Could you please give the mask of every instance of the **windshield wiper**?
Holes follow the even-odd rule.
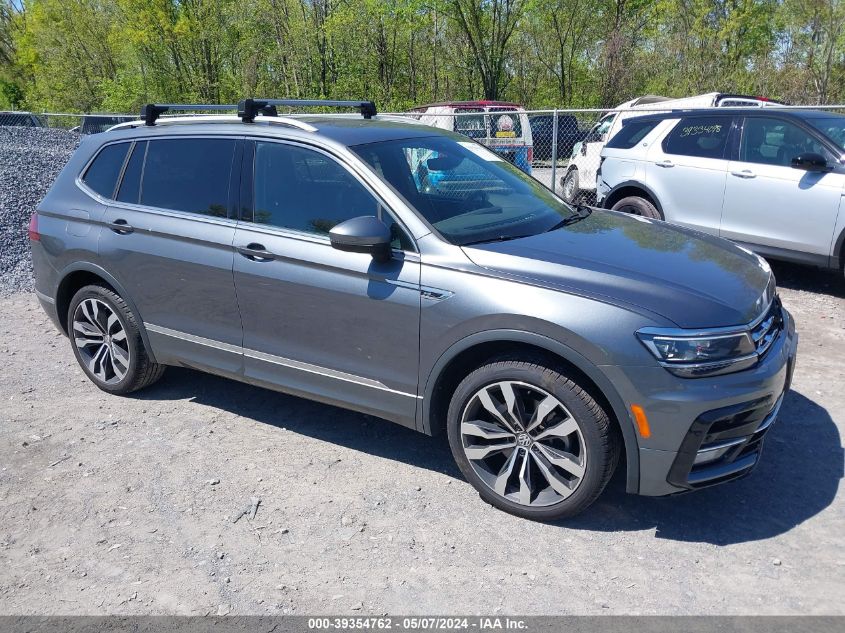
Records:
[[[553,226],[546,230],[546,232],[550,232],[578,222],[588,217],[592,214],[593,208],[582,203],[573,206],[578,211],[574,214],[565,218]]]
[[[483,244],[488,243],[501,242],[531,237],[537,234],[526,234],[524,235],[502,235],[490,238],[462,243],[461,246],[466,246]]]

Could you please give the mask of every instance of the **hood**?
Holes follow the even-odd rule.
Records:
[[[757,317],[768,302],[767,291],[772,272],[756,256],[722,239],[674,225],[609,211],[596,211],[585,219],[551,232],[514,240],[464,247],[467,256],[476,264],[487,269],[534,280],[564,290],[604,299],[612,303],[624,303],[661,315],[683,328],[710,328],[745,324]]]

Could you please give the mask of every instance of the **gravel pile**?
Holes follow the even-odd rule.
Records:
[[[0,127],[0,294],[32,290],[32,267],[27,232],[30,216],[80,142],[80,135],[74,132],[46,128]]]

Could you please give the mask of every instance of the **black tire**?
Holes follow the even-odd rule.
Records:
[[[629,196],[618,201],[612,206],[612,210],[618,211],[631,214],[654,219],[663,220],[663,218],[655,205],[647,199],[637,196]]]
[[[508,358],[494,361],[480,367],[467,376],[455,390],[448,410],[447,425],[448,438],[454,459],[467,480],[476,488],[483,500],[500,509],[512,514],[533,520],[546,521],[572,517],[582,512],[596,500],[611,478],[619,459],[620,441],[608,415],[595,399],[574,380],[558,370],[554,369],[544,360],[520,360]],[[470,406],[479,390],[502,381],[514,381],[539,388],[562,403],[578,424],[585,449],[586,466],[580,481],[568,497],[553,504],[537,507],[515,502],[498,493],[477,474],[465,451],[461,428],[464,413],[470,411]],[[533,444],[525,452],[536,450]],[[526,461],[533,462],[526,453]]]
[[[578,200],[581,193],[579,183],[579,176],[577,168],[571,168],[566,174],[561,181],[561,195],[564,200],[570,203],[574,203]]]
[[[158,381],[164,373],[165,366],[154,363],[149,356],[141,336],[135,316],[126,303],[118,294],[109,288],[98,285],[90,285],[82,288],[73,296],[69,306],[67,319],[70,342],[77,361],[84,372],[95,385],[106,392],[118,395],[127,394],[144,388]],[[125,335],[121,340],[121,345],[128,353],[129,360],[123,376],[119,378],[115,372],[108,381],[95,374],[84,357],[82,349],[75,343],[75,323],[74,316],[82,303],[87,300],[94,300],[108,307],[116,318]]]

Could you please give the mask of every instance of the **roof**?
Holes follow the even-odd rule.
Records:
[[[669,118],[678,118],[682,116],[704,116],[715,115],[738,116],[762,116],[785,115],[803,119],[820,118],[828,118],[832,116],[845,116],[835,112],[819,110],[780,108],[774,106],[762,108],[750,107],[726,108],[691,108],[672,110],[668,110],[664,112],[650,113],[628,118],[625,123],[635,120],[639,121],[652,120],[661,120]]]
[[[522,105],[514,102],[510,102],[494,100],[472,100],[468,101],[449,101],[433,103],[414,107],[412,111],[422,111],[428,108],[433,107],[507,107],[522,108]]]

